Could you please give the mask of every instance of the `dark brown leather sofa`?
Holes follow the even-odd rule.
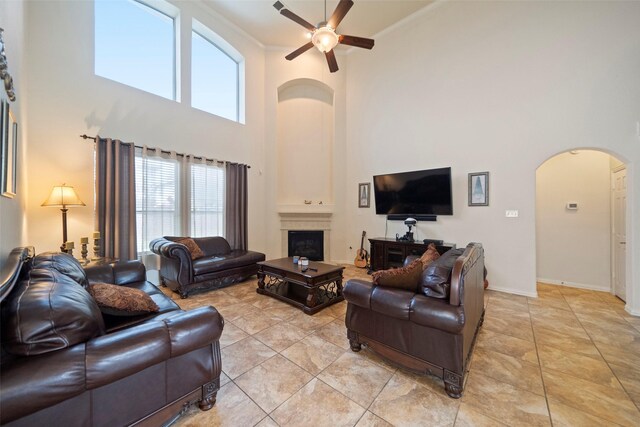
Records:
[[[468,245],[464,251],[453,249],[444,254],[424,270],[420,286],[414,291],[376,286],[366,280],[350,279],[344,287],[343,294],[348,303],[345,321],[352,351],[360,351],[362,343],[386,359],[413,371],[438,376],[444,380],[445,390],[450,397],[461,398],[469,360],[478,330],[484,319],[484,253],[481,244],[473,243]]]
[[[198,403],[203,411],[214,406],[221,370],[219,340],[224,324],[222,317],[213,307],[205,307],[185,312],[145,279],[145,268],[136,261],[108,265],[95,269],[87,276],[77,261],[67,254],[44,254],[33,257],[33,248],[17,248],[11,254],[1,277],[0,292],[2,315],[2,344],[0,364],[0,424],[10,426],[87,426],[162,425],[174,419],[191,404]],[[116,319],[103,318],[97,305],[85,288],[91,279],[139,289],[150,294],[161,310],[157,313]]]
[[[190,294],[197,291],[217,289],[240,282],[257,273],[258,269],[257,262],[265,261],[265,254],[247,250],[232,250],[228,242],[222,237],[212,237],[192,238],[204,253],[203,257],[193,260],[186,246],[176,241],[184,238],[166,236],[149,242],[151,251],[161,257],[161,263],[160,274],[162,283],[185,298]]]

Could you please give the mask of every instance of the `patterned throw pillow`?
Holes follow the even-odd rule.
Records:
[[[92,283],[89,288],[89,292],[96,302],[102,313],[117,316],[134,316],[154,312],[158,312],[159,308],[149,295],[143,291],[138,289],[104,283]]]
[[[422,263],[419,259],[417,259],[408,266],[401,268],[377,271],[372,274],[373,284],[381,286],[396,288],[415,292],[422,275],[423,268]]]
[[[435,245],[432,243],[430,243],[427,248],[427,249],[424,253],[420,258],[420,262],[421,261],[423,265],[423,269],[425,268],[434,261],[441,257],[437,250]]]
[[[192,238],[181,238],[183,239],[176,240],[176,242],[185,245],[189,251],[192,259],[193,260],[206,256],[201,249],[197,244]]]

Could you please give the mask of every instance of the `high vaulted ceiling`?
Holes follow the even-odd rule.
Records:
[[[278,46],[297,47],[308,42],[306,36],[307,32],[304,28],[287,18],[279,14],[273,6],[276,0],[203,0],[207,5],[257,40],[265,46]],[[338,33],[371,38],[376,34],[432,3],[435,0],[354,0],[354,5],[339,26]],[[281,0],[288,9],[314,25],[325,19],[323,0]],[[338,3],[338,0],[326,0],[327,18],[330,17]]]

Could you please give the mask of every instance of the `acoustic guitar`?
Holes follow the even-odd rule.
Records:
[[[361,246],[357,251],[356,256],[354,261],[354,265],[359,268],[365,268],[368,264],[368,260],[369,256],[367,251],[364,248],[364,239],[367,231],[363,231],[362,234],[361,242]]]

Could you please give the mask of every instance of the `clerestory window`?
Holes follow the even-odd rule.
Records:
[[[192,107],[238,122],[242,122],[241,106],[242,58],[229,44],[202,24],[194,20],[193,24],[192,39],[191,93]]]
[[[166,2],[158,0],[150,0],[145,2],[132,0],[95,0],[95,74],[172,100],[176,100],[176,55],[175,18],[178,14],[178,9]]]

